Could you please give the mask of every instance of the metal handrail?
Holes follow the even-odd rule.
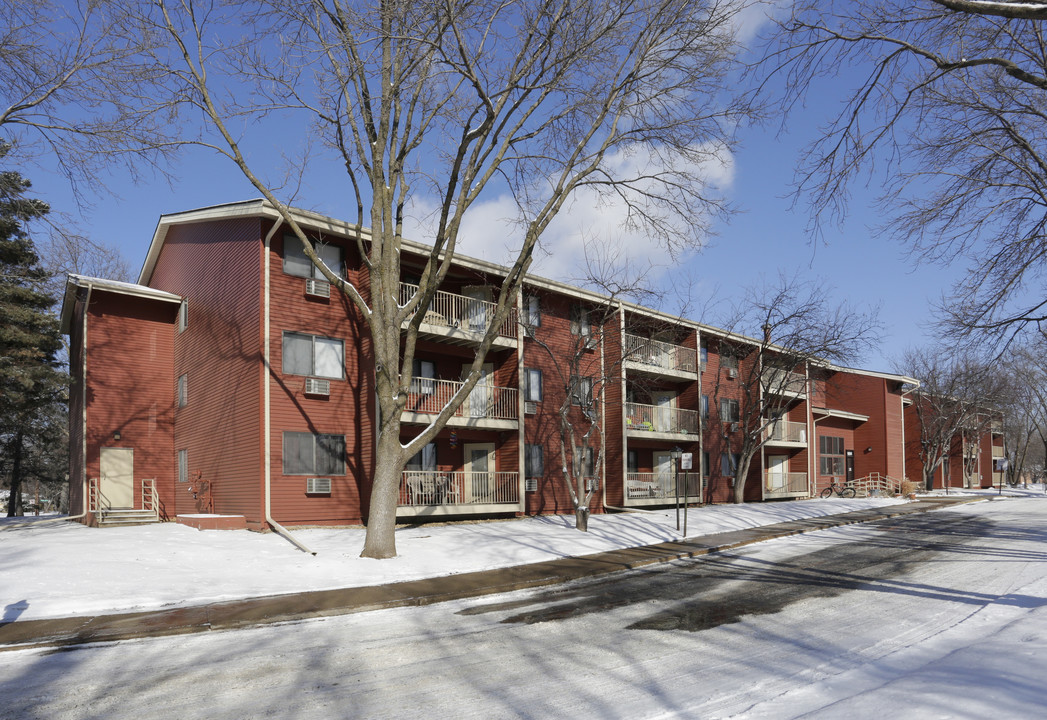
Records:
[[[425,310],[422,322],[424,324],[462,330],[480,335],[484,334],[495,314],[496,303],[453,293],[437,290],[430,305]],[[511,308],[506,318],[497,328],[497,334],[504,337],[517,338],[518,328],[516,308]],[[418,291],[418,285],[401,282],[399,286],[399,305],[406,305]]]
[[[518,389],[480,384],[478,383],[455,413],[454,417],[468,417],[492,419],[517,420],[519,416],[518,397]],[[443,409],[464,384],[464,382],[421,377],[414,377],[409,389],[406,411],[421,414],[436,415]]]
[[[398,505],[402,507],[498,504],[518,504],[520,499],[519,472],[485,472],[406,470],[402,475],[400,486]]]
[[[646,431],[685,434],[699,434],[699,415],[697,411],[664,406],[647,405],[636,403],[626,403],[626,421],[628,429]]]
[[[697,352],[693,349],[664,342],[625,333],[624,340],[625,360],[675,371],[695,372],[697,365]]]

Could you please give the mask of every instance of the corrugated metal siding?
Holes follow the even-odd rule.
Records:
[[[174,347],[174,374],[169,386],[184,372],[188,379],[188,405],[175,411],[174,448],[168,462],[173,469],[176,465],[175,450],[188,450],[189,482],[174,489],[176,513],[193,513],[202,511],[209,486],[216,513],[243,514],[250,524],[262,521],[262,462],[258,439],[261,433],[261,397],[259,381],[261,362],[261,225],[258,219],[238,219],[171,227],[153,273],[151,286],[181,295],[188,301],[188,327],[183,333],[172,327]],[[197,496],[188,492],[191,485]]]

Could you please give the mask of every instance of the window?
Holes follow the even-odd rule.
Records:
[[[710,478],[710,467],[711,463],[710,454],[708,451],[702,451],[702,462],[701,473],[704,478]]]
[[[592,377],[571,376],[571,388],[572,404],[587,407],[591,405],[593,400],[592,395]]]
[[[844,447],[844,437],[822,436],[819,439],[819,466],[821,475],[841,475],[845,474]]]
[[[181,449],[177,451],[177,481],[181,483],[188,483],[188,468],[187,449]]]
[[[305,254],[301,243],[295,235],[286,235],[284,239],[284,261],[283,268],[285,273],[301,277],[326,280],[321,272]],[[314,250],[321,260],[336,274],[340,276],[342,272],[342,259],[341,248],[337,246],[327,245],[314,241]]]
[[[720,420],[723,422],[739,422],[740,418],[740,410],[739,401],[734,399],[727,399],[725,398],[720,400]]]
[[[524,373],[525,385],[524,389],[525,393],[525,401],[530,402],[541,402],[543,398],[543,394],[542,371],[539,369],[525,368]]]
[[[412,379],[410,391],[415,394],[430,395],[434,394],[435,363],[431,361],[416,359],[413,360]]]
[[[736,453],[731,454],[725,453],[721,453],[721,475],[727,477],[734,477],[736,473],[737,468],[740,463],[740,454]]]
[[[323,337],[294,332],[283,332],[282,367],[284,373],[291,374],[342,379],[344,366],[344,345],[342,340]]]
[[[720,362],[722,368],[737,370],[739,366],[739,361],[736,355],[729,354],[722,354]]]
[[[700,407],[702,419],[709,419],[709,396],[704,393],[701,397],[701,403]]]
[[[570,330],[572,334],[587,337],[592,334],[589,318],[589,310],[575,305],[570,308]]]
[[[524,297],[524,324],[532,329],[541,325],[541,319],[540,304],[538,296],[530,295]]]
[[[700,345],[700,366],[703,371],[706,369],[708,361],[708,348],[707,343],[703,341]]]
[[[183,374],[178,377],[177,384],[177,406],[181,408],[186,406],[188,401],[187,394],[187,374]]]
[[[627,473],[638,473],[638,454],[636,450],[628,450],[627,455]]]
[[[525,478],[534,478],[541,477],[544,473],[544,451],[543,446],[529,444],[525,446]]]
[[[573,456],[573,471],[575,476],[594,477],[594,455],[592,447],[587,447],[575,446]]]
[[[424,446],[421,451],[408,460],[405,469],[409,471],[428,471],[433,472],[437,470],[437,465],[436,444],[431,442]]]
[[[178,332],[180,333],[186,331],[188,324],[188,306],[186,300],[182,300],[179,307],[178,316]]]
[[[345,475],[345,437],[341,435],[331,435],[284,431],[283,436],[283,474],[288,475]]]

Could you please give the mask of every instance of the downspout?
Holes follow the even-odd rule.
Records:
[[[263,454],[264,474],[264,520],[276,532],[304,552],[309,553],[315,556],[316,552],[309,549],[274,519],[271,514],[271,406],[270,377],[271,373],[270,358],[270,256],[271,240],[282,223],[282,218],[276,221],[264,240],[263,283],[264,288],[263,307],[263,366],[264,370],[263,385],[263,419],[264,449]]]

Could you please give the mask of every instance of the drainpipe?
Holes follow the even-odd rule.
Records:
[[[263,265],[264,279],[263,318],[263,363],[264,371],[263,402],[264,410],[263,417],[264,449],[263,453],[264,475],[264,520],[276,532],[304,552],[315,556],[316,552],[309,549],[274,519],[271,514],[271,409],[270,376],[271,372],[270,361],[270,252],[271,240],[282,223],[282,218],[276,221],[264,240],[264,261]]]

